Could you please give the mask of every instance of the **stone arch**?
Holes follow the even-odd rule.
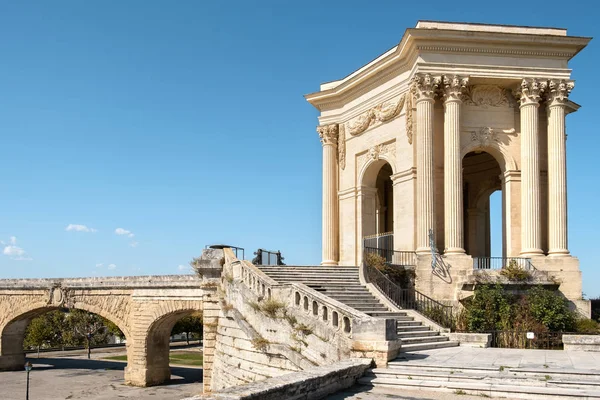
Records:
[[[116,318],[114,313],[110,313],[110,308],[106,308],[100,307],[96,304],[88,304],[82,298],[75,302],[66,304],[62,302],[56,303],[52,303],[52,291],[50,291],[50,296],[46,296],[51,300],[45,300],[43,295],[33,299],[26,295],[25,299],[20,296],[4,296],[20,303],[19,307],[15,307],[11,312],[7,312],[0,321],[0,369],[8,369],[21,368],[25,361],[25,354],[23,348],[23,344],[26,330],[31,320],[38,316],[54,310],[63,309],[78,309],[96,314],[114,323],[123,333],[127,341],[126,348],[128,356],[130,356],[131,335],[127,321],[120,318]],[[104,298],[110,303],[110,295]],[[2,304],[8,303],[7,299],[2,298],[7,302]]]
[[[493,143],[483,146],[477,143],[470,143],[461,150],[461,161],[469,152],[485,152],[489,154],[496,159],[499,165],[502,172],[518,170],[518,166],[516,161],[512,155],[503,147],[497,144],[498,143]]]
[[[143,353],[135,354],[131,366],[131,373],[126,373],[126,383],[137,382],[145,382],[146,386],[160,384],[170,379],[171,373],[169,362],[170,340],[172,328],[179,319],[192,314],[203,312],[203,302],[194,300],[171,300],[169,301],[162,301],[154,307],[147,307],[148,311],[144,312],[146,324],[141,324],[134,328],[133,337],[143,343]],[[142,374],[145,376],[132,376],[131,374]]]
[[[395,160],[389,154],[385,153],[386,154],[380,154],[377,159],[372,158],[370,157],[360,170],[358,176],[358,180],[359,186],[366,187],[374,187],[376,183],[378,173],[381,169],[386,163],[390,165],[392,169],[392,175],[396,173],[397,169],[395,165]]]

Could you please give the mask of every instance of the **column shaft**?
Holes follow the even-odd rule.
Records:
[[[460,141],[461,115],[462,92],[468,83],[468,78],[443,76],[445,105],[444,124],[444,206],[445,254],[464,254],[464,237],[462,168]]]
[[[321,126],[317,128],[323,145],[323,163],[322,232],[322,265],[338,265],[339,255],[339,241],[338,237],[339,225],[338,217],[337,174],[337,151],[338,129],[337,123],[331,125]]]
[[[430,251],[428,233],[431,228],[435,234],[434,185],[433,140],[433,117],[434,99],[422,99],[416,103],[417,113],[417,252],[421,252],[426,253]]]
[[[527,256],[542,254],[541,245],[540,196],[539,198],[540,184],[539,139],[538,126],[538,103],[521,105],[521,183],[522,187],[521,194],[521,227],[522,245],[521,255]]]
[[[574,85],[572,81],[556,80],[550,80],[550,89],[548,111],[548,216],[549,249],[548,254],[552,256],[564,256],[569,255],[568,245],[567,210],[566,165],[565,107],[568,94]]]

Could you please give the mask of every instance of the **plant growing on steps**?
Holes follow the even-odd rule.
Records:
[[[510,281],[524,282],[528,281],[532,279],[531,273],[520,266],[518,264],[515,260],[511,260],[508,265],[501,269],[500,275],[505,277]]]

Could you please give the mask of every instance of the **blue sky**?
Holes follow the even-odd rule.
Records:
[[[304,100],[303,95],[317,90],[319,83],[341,78],[396,44],[405,30],[421,19],[567,27],[570,35],[599,36],[597,8],[592,1],[560,2],[427,2],[378,1],[376,5],[362,1],[257,1],[253,2],[163,1],[89,2],[73,1],[0,1],[0,166],[2,173],[0,236],[6,255],[0,255],[0,278],[178,273],[207,244],[224,242],[247,248],[247,256],[258,247],[282,250],[288,263],[319,263],[321,240],[321,147],[315,130],[317,111]],[[585,293],[591,296],[599,295],[600,269],[595,255],[600,219],[594,211],[600,193],[596,152],[600,143],[595,122],[597,94],[598,43],[594,40],[571,64],[577,84],[571,98],[584,106],[568,119],[568,164],[570,248],[581,259]]]

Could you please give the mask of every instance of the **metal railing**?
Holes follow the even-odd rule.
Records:
[[[536,331],[532,332],[522,331],[517,331],[502,330],[498,331],[487,331],[482,333],[488,333],[492,334],[490,347],[501,348],[536,349],[557,350],[562,350],[564,346],[562,340],[563,334],[567,334],[567,332],[560,332]],[[528,334],[530,335],[528,339]]]
[[[395,265],[406,266],[416,266],[416,253],[413,251],[397,251],[389,249],[376,248],[372,247],[364,247],[365,254],[377,254],[386,260],[387,263]]]
[[[394,248],[393,236],[393,232],[382,233],[373,235],[365,236],[363,240],[363,247],[391,250]]]
[[[365,263],[366,275],[369,282],[376,286],[384,295],[398,307],[406,309],[413,309],[445,328],[452,328],[453,322],[452,307],[438,302],[421,293],[414,289],[402,289],[390,280],[380,271],[376,268]]]
[[[531,262],[531,258],[507,257],[473,257],[473,269],[478,270],[486,269],[487,270],[500,270],[512,264],[517,266],[528,271],[535,270]]]
[[[274,251],[270,251],[263,249],[259,249],[253,253],[257,256],[251,261],[255,265],[277,265],[281,266],[286,265],[283,263],[284,257],[282,257],[280,250],[276,252]]]

